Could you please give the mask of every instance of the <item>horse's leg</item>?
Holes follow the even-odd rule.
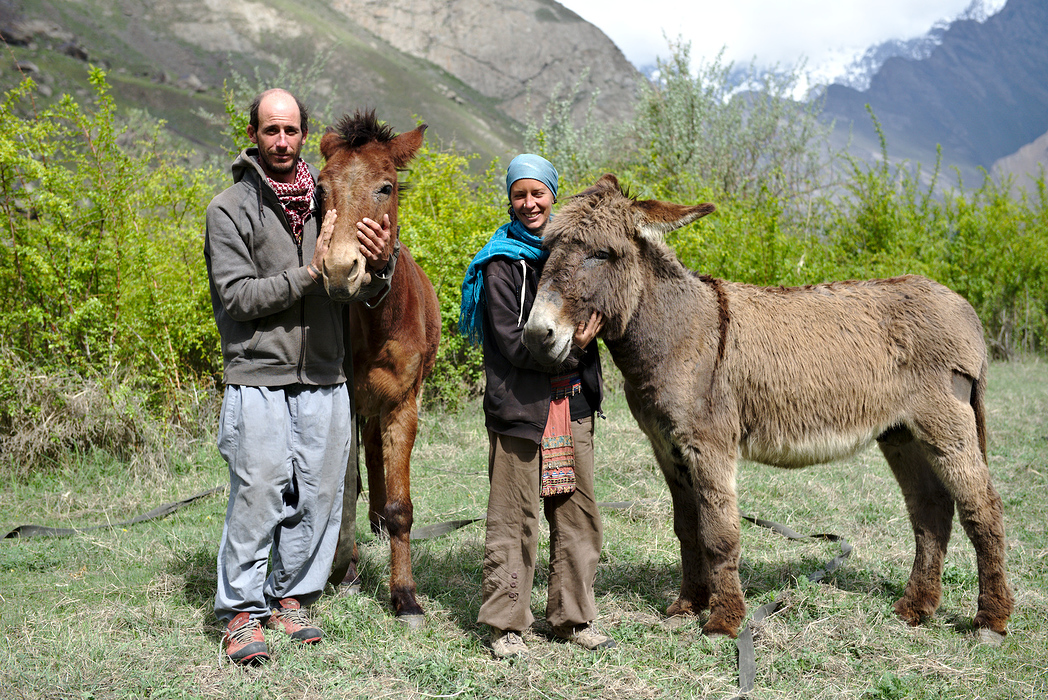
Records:
[[[371,530],[376,535],[382,535],[387,528],[383,520],[383,513],[386,503],[385,462],[384,446],[382,439],[381,421],[379,417],[372,417],[362,422],[362,438],[368,484],[368,499],[369,505],[368,514]]]
[[[709,636],[727,635],[734,638],[745,615],[746,608],[738,572],[741,539],[735,483],[735,447],[708,442],[686,448],[685,455],[690,463],[697,506],[698,530],[708,583],[710,616],[703,628],[703,633]]]
[[[354,593],[359,592],[360,582],[358,571],[359,555],[355,538],[356,510],[356,503],[359,496],[359,475],[358,448],[354,416],[351,423],[351,445],[344,482],[341,525],[334,559],[328,582],[334,586],[342,586],[343,592]]]
[[[925,453],[936,474],[954,498],[960,521],[976,552],[979,583],[978,610],[973,622],[976,628],[986,628],[999,635],[1005,635],[1007,623],[1013,609],[1014,599],[1007,583],[1004,565],[1005,545],[1002,501],[991,482],[988,467],[982,455],[973,407],[949,395],[928,400],[930,410],[919,414],[928,417],[925,421],[918,419],[915,434],[924,444]]]
[[[895,604],[895,611],[905,622],[914,626],[936,612],[941,600],[941,580],[943,564],[950,536],[954,511],[954,501],[940,479],[936,475],[921,446],[907,428],[898,428],[888,432],[878,438],[878,443],[902,491],[915,538],[915,554],[911,573],[903,595]]]
[[[386,479],[385,483],[386,503],[383,512],[383,522],[390,536],[391,552],[391,573],[390,586],[391,602],[397,616],[403,618],[420,617],[425,614],[416,599],[416,586],[412,576],[410,545],[410,532],[413,521],[413,508],[410,492],[410,456],[416,436],[418,416],[417,402],[414,395],[409,394],[403,401],[381,416],[382,447],[385,458]],[[408,621],[411,626],[422,622]]]

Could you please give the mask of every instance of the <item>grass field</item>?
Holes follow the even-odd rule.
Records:
[[[223,494],[203,499],[162,520],[64,537],[0,541],[0,698],[662,698],[666,697],[733,698],[738,688],[734,641],[702,637],[700,619],[666,623],[661,612],[675,598],[680,573],[667,490],[614,379],[608,380],[607,420],[598,422],[597,488],[602,501],[640,501],[633,509],[604,511],[605,545],[596,583],[600,624],[620,642],[616,649],[594,654],[550,639],[541,621],[526,637],[532,652],[527,661],[495,662],[485,645],[487,631],[476,624],[484,527],[476,523],[443,538],[413,543],[414,570],[428,622],[422,631],[410,634],[392,618],[388,604],[388,546],[370,535],[364,506],[358,508],[365,588],[359,597],[324,596],[313,609],[328,636],[318,648],[301,649],[271,634],[272,663],[259,669],[241,669],[225,662],[213,613],[214,563],[226,504]],[[846,462],[792,472],[746,463],[739,468],[740,508],[805,533],[836,532],[854,545],[854,553],[824,584],[809,583],[805,576],[839,553],[833,542],[792,542],[764,529],[743,523],[741,577],[750,611],[785,591],[785,604],[756,629],[757,678],[753,698],[1048,698],[1048,365],[1041,361],[992,365],[988,401],[991,471],[1005,504],[1009,574],[1018,605],[1002,646],[979,645],[971,631],[977,584],[973,549],[956,523],[944,575],[944,601],[937,615],[922,627],[908,628],[894,617],[891,607],[908,577],[914,544],[900,493],[875,446]],[[87,454],[60,474],[2,488],[2,530],[27,522],[71,528],[120,521],[169,501],[227,483],[225,468],[210,442],[186,468],[163,476]],[[484,514],[486,498],[486,438],[478,402],[455,414],[426,413],[412,465],[416,526]],[[545,562],[542,558],[531,601],[537,617],[543,618]]]

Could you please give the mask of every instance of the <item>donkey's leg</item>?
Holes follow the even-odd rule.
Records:
[[[386,503],[383,512],[383,522],[390,536],[391,552],[391,573],[390,586],[391,602],[397,616],[403,618],[418,617],[408,621],[411,627],[421,623],[421,616],[425,614],[416,599],[416,585],[413,579],[410,549],[410,532],[413,521],[413,508],[410,492],[410,455],[416,438],[418,414],[416,396],[410,395],[381,416],[383,453],[385,457],[385,483]]]
[[[691,461],[698,514],[699,534],[706,567],[709,590],[710,617],[703,629],[704,634],[711,636],[727,635],[734,638],[745,615],[746,608],[738,572],[741,537],[735,483],[735,450],[704,443],[686,450]]]
[[[708,577],[709,571],[701,544],[696,496],[690,471],[678,452],[675,459],[672,454],[658,460],[670,490],[672,502],[674,531],[679,541],[682,567],[682,579],[680,592],[677,598],[665,611],[668,616],[696,614],[709,607],[710,593]]]
[[[941,581],[943,562],[950,536],[954,511],[953,499],[930,465],[921,446],[907,429],[899,428],[888,432],[878,438],[878,443],[902,491],[915,537],[915,554],[911,573],[903,595],[895,604],[895,611],[907,624],[916,625],[936,612],[941,600]]]
[[[991,482],[988,468],[981,452],[974,414],[971,406],[948,395],[935,402],[936,411],[922,414],[931,418],[919,421],[915,433],[925,444],[926,455],[934,471],[956,501],[959,519],[976,552],[979,581],[978,610],[973,623],[978,628],[986,628],[1000,635],[1006,634],[1006,626],[1014,605],[1014,600],[1006,579],[1005,566],[1005,541],[1002,500]]]

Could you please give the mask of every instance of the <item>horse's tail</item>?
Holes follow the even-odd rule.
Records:
[[[988,360],[984,356],[979,376],[973,383],[970,402],[974,412],[980,451],[984,459],[984,463],[988,465],[987,440],[985,413],[985,394],[988,376]]]

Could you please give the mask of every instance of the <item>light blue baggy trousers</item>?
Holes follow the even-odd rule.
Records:
[[[321,596],[333,561],[340,527],[345,473],[351,445],[351,406],[346,384],[327,386],[294,385],[281,387],[226,386],[219,425],[218,448],[229,466],[230,490],[224,527],[218,554],[218,578],[214,612],[224,623],[244,611],[255,617],[265,617],[281,598],[294,597],[305,607]]]

